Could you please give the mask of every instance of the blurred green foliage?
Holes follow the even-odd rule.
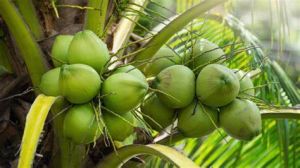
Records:
[[[252,31],[262,42],[264,48],[267,52],[267,56],[274,60],[278,61],[279,63],[284,69],[288,75],[296,85],[299,89],[300,85],[300,48],[298,47],[300,44],[300,1],[298,0],[232,0],[230,5],[228,9],[232,14],[244,22],[246,27]]]

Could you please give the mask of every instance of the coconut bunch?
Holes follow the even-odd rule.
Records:
[[[225,55],[224,51],[215,44],[203,39],[196,42],[184,65],[180,65],[183,59],[167,46],[163,46],[152,58],[149,62],[138,69],[131,65],[122,65],[112,70],[107,70],[110,59],[109,52],[105,43],[92,31],[84,30],[73,35],[61,35],[57,36],[52,47],[51,55],[55,68],[48,71],[42,77],[39,88],[41,92],[49,96],[63,96],[71,105],[64,116],[63,131],[65,137],[79,144],[87,144],[93,142],[106,132],[112,140],[122,141],[134,132],[136,120],[132,112],[139,108],[143,115],[144,119],[153,130],[160,131],[175,123],[179,131],[187,137],[201,137],[209,134],[219,127],[223,128],[232,137],[243,140],[249,140],[258,135],[261,128],[261,120],[259,110],[255,104],[249,98],[254,96],[253,84],[249,76],[243,71],[230,69],[221,63]],[[148,81],[151,86],[150,92]]]
[[[85,30],[79,32],[74,35],[61,35],[57,36],[53,44],[51,54],[55,68],[48,71],[42,76],[39,87],[42,93],[49,96],[62,96],[72,105],[64,115],[63,130],[64,136],[76,143],[81,144],[87,144],[92,142],[99,138],[103,134],[104,130],[107,130],[109,137],[120,142],[133,133],[135,124],[135,119],[131,111],[139,106],[148,90],[148,84],[144,75],[141,71],[130,65],[117,68],[111,73],[105,76],[110,58],[109,52],[105,43],[95,34],[89,30]]]
[[[180,132],[187,137],[201,137],[209,134],[219,127],[225,130],[231,136],[237,139],[244,140],[250,140],[259,134],[261,130],[261,118],[259,110],[255,103],[249,99],[255,95],[254,86],[248,74],[238,69],[230,69],[221,63],[225,56],[224,51],[215,44],[205,39],[199,39],[193,47],[192,51],[188,58],[186,65],[175,65],[179,62],[172,51],[162,48],[158,52],[153,58],[152,62],[145,66],[143,70],[146,74],[150,74],[155,77],[151,85],[155,93],[149,94],[141,106],[141,112],[148,116],[145,119],[154,130],[160,131],[171,125],[177,119],[177,127]],[[162,59],[155,59],[155,57],[162,57]],[[171,56],[169,58],[165,57],[167,55]]]

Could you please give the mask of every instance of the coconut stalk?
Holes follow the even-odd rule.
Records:
[[[17,7],[18,7],[20,13],[27,24],[32,33],[37,40],[38,40],[42,39],[44,35],[43,34],[42,28],[39,21],[38,16],[33,3],[32,0],[16,0],[15,2]]]
[[[47,69],[43,55],[42,51],[41,50],[30,31],[28,29],[26,24],[22,18],[22,17],[18,12],[16,8],[11,1],[12,0],[3,0],[1,1],[0,10],[0,14],[3,19],[7,25],[12,36],[15,40],[15,42],[26,65],[34,87],[38,86],[42,75]]]
[[[136,12],[142,12],[147,4],[148,1],[146,0],[131,0],[129,6],[127,7],[128,11],[124,13],[124,17],[122,17],[114,34],[113,45],[112,51],[113,53],[117,53],[117,51],[119,55],[122,55],[122,51],[118,51],[121,49],[126,45],[131,34],[136,24],[136,23],[140,17],[139,13]]]
[[[192,0],[188,1],[176,0],[176,11],[179,13],[183,12],[194,5],[195,4],[201,2],[201,0]]]
[[[89,0],[88,3],[88,7],[92,8],[93,9],[88,9],[86,15],[85,24],[84,28],[90,30],[91,30],[100,37],[102,37],[104,34],[105,23],[106,19],[106,15],[109,2],[109,0]]]
[[[268,109],[262,110],[260,111],[262,119],[264,120],[269,119],[300,119],[300,107],[294,107],[296,108],[291,108],[273,109]],[[177,142],[186,138],[187,137],[183,136],[180,132],[174,132],[174,134],[170,135],[166,134],[161,136],[154,139],[153,143],[155,143],[167,145],[171,145]]]
[[[63,123],[65,115],[65,109],[67,108],[67,104],[65,100],[61,98],[56,101],[56,102],[51,109],[51,113],[53,118],[54,118],[53,123],[55,138],[55,142],[59,145],[57,146],[58,148],[54,150],[59,152],[57,156],[53,155],[52,157],[53,163],[54,163],[60,166],[58,167],[65,168],[70,168],[70,167],[74,168],[81,167],[86,152],[84,145],[77,145],[63,136]]]
[[[177,32],[179,31],[192,20],[202,15],[209,10],[218,5],[225,2],[227,0],[207,0],[200,3],[189,9],[183,13],[173,20],[160,31],[144,46],[144,50],[143,50],[137,54],[134,61],[137,62],[134,64],[138,65],[142,62],[147,60],[151,58],[161,47],[163,45]]]
[[[282,109],[266,110],[261,110],[262,119],[300,119],[300,108],[288,108],[286,109]]]
[[[171,134],[167,133],[166,133],[160,136],[156,137],[153,141],[153,143],[165,145],[171,145],[175,144],[175,143],[185,139],[186,138],[181,132],[177,131]]]
[[[116,54],[116,56],[111,59],[111,62],[114,62],[118,60],[118,57],[122,55],[124,51],[124,48],[128,42],[130,36],[140,16],[137,12],[142,12],[147,4],[148,0],[132,0],[129,2],[131,2],[128,6],[129,11],[124,13],[124,15],[119,22],[118,26],[114,34],[113,44],[112,49],[112,53]],[[117,66],[120,62],[117,62],[113,64],[108,68],[112,69]]]

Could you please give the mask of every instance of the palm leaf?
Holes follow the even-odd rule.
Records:
[[[106,168],[119,167],[122,165],[131,158],[138,155],[145,154],[155,155],[161,158],[165,159],[175,165],[175,166],[182,167],[197,168],[198,166],[193,163],[193,162],[177,151],[169,147],[161,145],[155,144],[150,144],[148,145],[131,145],[121,148],[115,153],[113,153],[109,155],[100,162],[96,167],[99,168]]]

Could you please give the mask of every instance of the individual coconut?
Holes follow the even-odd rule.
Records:
[[[59,80],[60,90],[61,94],[70,102],[75,104],[79,104],[88,102],[94,98],[99,92],[100,91],[101,81],[100,77],[96,71],[91,67],[87,65],[81,64],[73,64],[69,65],[62,65]]]
[[[69,46],[73,38],[73,36],[71,35],[58,35],[55,39],[55,40],[52,47],[51,54],[52,60],[54,64],[55,67],[58,67],[62,65],[62,64],[66,64],[68,62],[68,58],[67,60]]]
[[[261,116],[258,108],[255,103],[251,102],[253,101],[236,99],[233,102],[228,105],[221,108],[219,117],[220,121],[220,126],[231,136],[238,139],[243,140],[250,140],[252,139],[260,133],[262,126],[261,120]]]
[[[158,50],[156,54],[152,57],[151,61],[146,65],[143,71],[147,77],[151,77],[155,76],[164,69],[168,67],[179,63],[180,59],[178,55],[171,49],[168,47],[164,46]]]
[[[119,115],[121,116],[117,116],[106,111],[103,113],[103,117],[105,125],[107,128],[110,135],[113,140],[122,141],[124,140],[130,135],[134,132],[135,119],[133,115],[129,112],[122,114]]]
[[[85,30],[79,32],[75,34],[73,39],[69,47],[68,54],[68,62],[71,64],[75,64],[79,63],[82,64],[86,64],[92,67],[99,73],[103,71],[103,68],[108,61],[110,57],[109,52],[106,45],[96,34],[89,30]]]
[[[132,75],[142,80],[147,83],[146,78],[142,72],[138,69],[135,67],[131,65],[125,65],[127,66],[123,66],[116,69],[113,73],[113,74],[120,73],[127,73]]]
[[[201,137],[207,135],[211,133],[215,130],[218,125],[218,111],[215,109],[208,107],[205,106],[196,101],[194,101],[188,106],[178,111],[178,128],[184,136],[189,137]]]
[[[157,76],[154,81],[154,88],[158,89],[159,91],[157,93],[158,97],[162,103],[171,108],[181,108],[186,106],[190,104],[193,100],[195,93],[195,76],[193,72],[188,67],[181,65],[173,65],[161,71]]]
[[[145,115],[143,118],[151,127],[153,129],[157,131],[160,131],[173,123],[174,117],[174,112],[175,110],[171,108],[166,106],[162,103],[161,103],[156,94],[153,94],[146,98],[146,99],[142,104],[140,108],[142,113]]]
[[[251,79],[249,74],[247,72],[247,75],[244,71],[240,70],[233,70],[237,76],[239,80],[240,84],[240,89],[239,94],[238,96],[243,98],[252,97],[253,97],[255,93],[254,86]]]
[[[196,70],[196,74],[198,74],[204,66],[205,65],[209,63],[213,63],[220,62],[221,60],[225,55],[224,51],[216,44],[209,41],[205,39],[199,39],[201,40],[197,40],[192,48],[191,57],[188,61],[189,61],[189,66],[192,70]]]
[[[197,78],[196,85],[196,94],[199,100],[204,104],[213,107],[218,107],[223,106],[229,103],[234,100],[237,96],[238,95],[240,86],[239,81],[237,77],[233,72],[232,70],[222,65],[216,64],[210,64],[202,69]]]
[[[126,73],[117,73],[108,77],[104,82],[102,87],[101,94],[103,97],[103,102],[105,107],[114,112],[119,113],[124,113],[129,111],[138,106],[141,101],[144,97],[147,92],[148,88],[148,84],[136,77],[130,74]]]
[[[99,138],[103,131],[102,130],[103,126],[100,121],[97,121],[94,109],[92,105],[88,103],[88,104],[75,105],[69,109],[66,113],[63,124],[63,133],[64,137],[71,139],[74,142],[80,144],[86,144],[90,143]]]
[[[42,92],[43,93],[48,96],[58,96],[60,95],[59,86],[59,81],[60,69],[59,67],[50,70],[43,74],[41,81],[39,85],[39,88]]]

